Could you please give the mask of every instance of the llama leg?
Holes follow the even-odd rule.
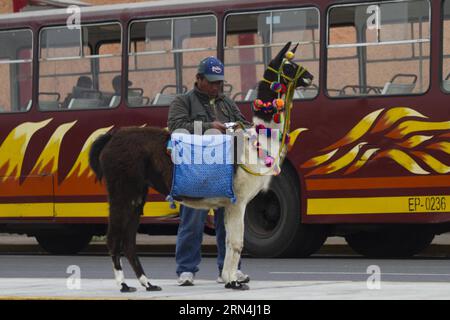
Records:
[[[128,292],[132,292],[136,291],[136,288],[130,287],[125,283],[125,280],[121,262],[121,253],[123,242],[122,232],[123,228],[121,227],[122,223],[122,219],[117,219],[121,216],[116,214],[120,209],[110,203],[110,216],[108,230],[107,240],[107,244],[113,263],[113,269],[116,281],[119,287],[121,288],[120,291],[124,293]]]
[[[112,258],[113,264],[113,270],[116,282],[121,289],[120,291],[123,292],[133,292],[137,290],[133,287],[129,287],[125,282],[125,280],[121,262],[121,258],[120,247],[117,246],[108,237],[108,246],[110,249],[110,253]]]
[[[244,224],[244,213],[245,207],[238,205],[231,205],[225,209],[225,226],[227,235],[226,236],[226,254],[224,263],[224,267],[222,272],[222,276],[225,281],[225,288],[228,288],[242,290],[247,290],[250,288],[245,284],[238,283],[236,274],[243,246]]]
[[[162,289],[158,286],[152,285],[149,281],[145,274],[142,266],[138,257],[136,253],[136,235],[139,224],[140,212],[141,208],[137,208],[136,212],[132,214],[132,216],[129,222],[125,231],[126,232],[124,240],[124,253],[133,269],[141,285],[145,287],[147,291],[159,291]]]

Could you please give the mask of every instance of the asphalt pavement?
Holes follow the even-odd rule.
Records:
[[[147,292],[140,286],[128,264],[124,261],[124,270],[128,285],[139,287],[137,292],[126,294],[120,293],[114,280],[109,256],[90,256],[0,255],[0,299],[128,299],[223,300],[253,300],[368,299],[390,300],[395,299],[450,299],[450,260],[434,258],[424,259],[384,260],[373,260],[358,258],[319,257],[306,259],[263,259],[243,258],[243,270],[251,276],[250,291],[237,291],[226,289],[215,281],[217,273],[214,257],[207,257],[203,259],[195,279],[195,285],[191,287],[179,287],[176,282],[174,257],[142,257],[141,261],[152,283],[161,286],[163,290],[159,292]]]
[[[259,259],[243,255],[243,271],[251,276],[250,291],[237,291],[226,289],[215,281],[218,275],[215,259],[215,237],[205,235],[203,243],[203,259],[193,287],[179,287],[176,282],[174,251],[176,236],[157,236],[139,235],[137,239],[139,253],[144,268],[152,283],[163,287],[162,292],[146,292],[139,284],[126,260],[123,260],[125,275],[128,285],[138,287],[137,293],[121,294],[113,278],[110,258],[106,253],[104,238],[94,238],[88,248],[82,254],[70,256],[54,256],[47,254],[40,248],[35,239],[24,236],[0,234],[0,299],[64,299],[189,300],[220,300],[224,302],[230,300],[303,300],[368,299],[385,300],[450,299],[450,234],[437,236],[432,245],[419,256],[411,259],[396,260],[392,259],[378,260],[370,260],[357,255],[347,246],[344,239],[339,237],[330,237],[318,253],[307,259]]]

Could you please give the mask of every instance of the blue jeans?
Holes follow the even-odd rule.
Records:
[[[201,247],[203,236],[205,222],[208,214],[208,210],[195,209],[183,206],[180,207],[180,221],[176,243],[176,261],[177,267],[176,272],[179,276],[183,272],[191,272],[195,274],[199,270],[198,266],[201,260]],[[224,208],[215,210],[214,218],[217,246],[217,264],[220,275],[222,269],[226,252],[225,245],[225,241],[226,235],[224,223]]]

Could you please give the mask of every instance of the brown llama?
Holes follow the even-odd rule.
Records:
[[[151,127],[128,127],[100,136],[92,145],[89,158],[91,167],[100,181],[104,177],[107,188],[109,203],[109,221],[107,243],[113,262],[114,274],[122,292],[131,292],[136,290],[125,283],[120,259],[122,251],[134,270],[141,284],[150,292],[162,289],[151,284],[145,274],[136,252],[136,235],[147,196],[148,188],[151,187],[163,195],[168,195],[171,191],[173,164],[166,151],[167,143],[170,138],[170,133],[164,129]],[[182,199],[181,204],[189,207],[207,209],[225,207],[226,255],[222,274],[226,288],[246,290],[249,286],[237,282],[236,273],[243,246],[244,228],[244,215],[246,206],[260,191],[268,188],[272,175],[256,175],[248,172],[266,171],[266,166],[262,160],[255,164],[246,164],[245,168],[238,166],[235,173],[233,185],[237,201],[233,204],[229,198]],[[293,88],[310,86],[313,77],[306,69],[285,58],[291,45],[289,41],[270,63],[264,74],[264,80],[259,82],[257,98],[264,102],[271,102],[280,95],[271,89],[271,84],[278,81],[286,86],[291,80]],[[282,125],[273,119],[274,114],[254,106],[253,124],[256,126],[280,130]],[[256,149],[249,147],[247,143],[243,154],[259,153]],[[282,147],[281,158],[286,155],[286,147]],[[256,132],[255,127],[251,129]]]

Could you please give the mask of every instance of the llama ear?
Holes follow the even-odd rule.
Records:
[[[299,45],[299,43],[297,43],[295,47],[291,50],[294,54],[295,53]]]
[[[287,53],[291,45],[291,43],[290,41],[286,43],[286,44],[277,55],[273,60],[281,63],[282,59],[285,57],[286,51]]]

